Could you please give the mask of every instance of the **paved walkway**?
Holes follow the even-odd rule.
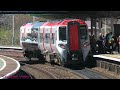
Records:
[[[3,59],[0,58],[0,71],[5,67],[6,63]]]
[[[20,66],[19,62],[12,58],[1,55],[0,56],[0,79],[6,79],[12,75],[14,75],[18,70],[19,72]]]
[[[0,46],[0,49],[15,49],[22,50],[22,48],[17,46]]]

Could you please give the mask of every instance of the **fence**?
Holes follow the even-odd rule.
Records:
[[[3,46],[3,45],[6,46],[19,46],[20,44],[19,39],[20,33],[20,29],[19,31],[20,27],[21,26],[26,23],[31,22],[33,21],[33,17],[28,14],[1,14],[0,17],[0,45]]]

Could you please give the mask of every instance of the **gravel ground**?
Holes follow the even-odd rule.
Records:
[[[80,70],[75,70],[80,73],[81,73],[91,79],[109,79],[104,76],[97,73],[95,73],[91,71],[84,69]]]
[[[96,70],[104,74],[108,75],[112,77],[111,79],[120,79],[120,75],[119,74],[115,74],[115,72],[112,72],[98,67],[96,67],[91,69]]]
[[[22,66],[21,69],[22,69],[27,72],[28,72],[33,76],[34,76],[35,79],[52,79],[50,76],[44,73],[39,71],[32,68],[30,68],[26,66]]]
[[[98,71],[109,75],[116,79],[120,79],[120,73],[118,74],[114,72],[110,71],[107,70],[102,68],[97,67],[93,69]],[[120,59],[120,54],[115,52],[112,54],[100,54],[103,56],[109,57],[113,58]],[[120,64],[120,63],[119,63],[115,61],[109,60],[111,61],[106,61],[108,62],[112,62],[118,65]]]
[[[79,76],[75,75],[76,74],[69,72],[71,71],[67,71],[62,69],[59,69],[59,68],[46,64],[41,65],[43,64],[37,64],[35,65],[34,66],[34,67],[41,68],[51,73],[56,77],[58,78],[56,79],[83,79]],[[36,73],[37,77],[38,75],[38,79],[41,78],[45,78],[42,76],[46,76],[41,74]],[[31,70],[31,71],[35,72],[32,70]],[[46,77],[45,77],[46,79],[48,78]],[[33,66],[33,65],[32,64],[32,66]],[[28,71],[28,70],[27,69],[27,71]],[[35,76],[35,75],[34,74],[34,76]]]

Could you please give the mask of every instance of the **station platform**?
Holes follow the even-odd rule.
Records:
[[[19,62],[12,58],[1,55],[0,56],[0,79],[6,79],[11,76],[15,74],[19,71],[20,67],[20,66]]]
[[[120,62],[120,54],[118,53],[116,54],[105,54],[93,55],[93,57],[99,58],[108,59],[114,61]]]
[[[0,49],[13,49],[22,50],[22,48],[18,46],[0,46]]]

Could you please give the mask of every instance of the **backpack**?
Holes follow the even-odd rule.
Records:
[[[114,42],[114,40],[113,35],[109,35],[108,38],[108,43],[110,44]]]

